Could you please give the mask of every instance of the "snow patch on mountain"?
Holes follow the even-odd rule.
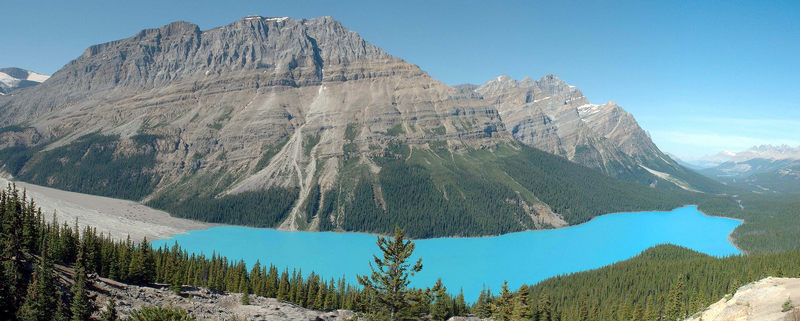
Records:
[[[41,74],[18,68],[0,68],[0,95],[5,95],[16,89],[27,87],[41,83],[48,79],[49,76]]]

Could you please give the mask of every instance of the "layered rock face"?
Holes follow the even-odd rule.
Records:
[[[0,99],[0,157],[5,159],[3,170],[41,184],[148,201],[160,196],[177,195],[161,205],[199,198],[216,199],[276,188],[297,192],[290,213],[279,225],[287,229],[314,228],[320,221],[305,221],[330,199],[326,192],[337,190],[335,205],[340,213],[355,198],[359,182],[372,183],[374,204],[386,212],[386,197],[375,176],[382,169],[384,155],[402,156],[427,169],[444,202],[452,200],[445,185],[456,183],[455,173],[434,168],[456,167],[477,175],[478,182],[500,182],[508,188],[497,205],[514,204],[522,218],[518,228],[561,226],[567,222],[508,176],[482,164],[485,155],[459,163],[454,155],[485,150],[493,152],[500,144],[518,150],[520,143],[558,155],[617,177],[654,186],[695,189],[680,167],[660,152],[630,114],[614,104],[593,105],[574,87],[551,75],[536,81],[529,79],[517,82],[504,75],[481,86],[446,86],[417,67],[382,51],[330,17],[300,20],[251,16],[221,27],[203,31],[189,22],[176,22],[159,28],[144,30],[129,38],[93,46],[42,84]],[[41,173],[58,165],[111,164],[79,174],[80,179],[59,177],[64,173]],[[127,185],[136,185],[136,193],[114,193]],[[432,159],[411,158],[413,151],[423,151]]]
[[[200,158],[200,166],[218,166],[215,154],[225,152],[225,161],[242,165],[261,156],[261,146],[276,145],[288,137],[291,146],[300,146],[304,135],[321,135],[317,155],[330,156],[341,155],[346,125],[354,123],[357,141],[379,140],[387,130],[399,124],[407,140],[429,140],[436,136],[462,137],[473,136],[479,140],[485,126],[476,126],[475,131],[457,130],[453,124],[462,122],[500,126],[495,111],[433,79],[417,67],[390,56],[329,17],[306,20],[278,18],[247,17],[230,25],[201,32],[196,25],[178,21],[157,29],[145,30],[130,38],[90,47],[82,56],[68,64],[40,88],[5,102],[3,125],[26,123],[64,144],[81,135],[93,132],[114,133],[126,138],[141,132],[162,135],[157,148],[170,169],[188,157]]]
[[[566,158],[613,176],[635,176],[645,168],[655,167],[650,163],[657,163],[656,168],[679,169],[679,165],[662,153],[651,140],[646,132],[640,128],[634,117],[612,101],[601,105],[590,103],[577,87],[569,85],[554,75],[548,75],[537,81],[527,77],[521,81],[514,80],[506,75],[502,75],[474,89],[497,110],[506,128],[514,138],[525,144]]]

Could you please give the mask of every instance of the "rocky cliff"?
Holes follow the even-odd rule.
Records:
[[[688,172],[668,156],[661,152],[632,116],[612,101],[604,104],[591,104],[577,87],[569,85],[554,75],[548,75],[538,80],[527,77],[521,81],[516,81],[504,74],[474,89],[498,111],[506,130],[517,140],[529,146],[537,148],[601,171],[609,175],[648,184],[655,182],[654,176],[664,179],[674,186],[689,190],[701,189],[702,179]]]
[[[544,163],[509,162],[529,145],[621,179],[667,189],[704,190],[711,185],[693,176],[660,152],[630,114],[614,104],[592,105],[576,88],[551,75],[536,81],[529,79],[518,82],[502,76],[483,85],[451,87],[436,80],[416,66],[388,54],[329,17],[310,19],[272,18],[253,16],[205,32],[192,23],[178,22],[140,32],[129,38],[93,46],[40,85],[0,99],[0,156],[4,171],[30,182],[89,193],[140,200],[182,216],[231,223],[299,229],[327,229],[391,225],[400,213],[389,213],[410,202],[393,197],[399,193],[433,205],[438,212],[450,210],[453,216],[469,217],[468,225],[487,234],[576,223],[603,211],[628,210],[637,207],[578,209],[567,204],[556,205],[562,198],[545,190],[543,176],[557,175],[551,168],[525,181],[509,168],[530,168]],[[465,211],[494,212],[502,208],[505,227],[487,231],[499,222],[472,219]],[[367,213],[381,211],[387,218],[364,223],[363,217],[343,217],[345,212]],[[234,219],[199,212],[210,211],[253,213],[266,210],[270,215],[242,215]],[[407,219],[428,227],[437,224],[424,218]],[[424,212],[432,209],[404,208],[403,212]],[[421,200],[416,195],[438,194],[433,199]],[[422,235],[453,233],[432,229]],[[492,199],[479,200],[488,189]],[[587,181],[576,177],[574,187]]]
[[[735,294],[724,298],[686,320],[697,321],[701,320],[708,321],[796,321],[800,320],[800,309],[795,302],[800,301],[800,279],[792,278],[768,278],[746,285],[738,289]]]

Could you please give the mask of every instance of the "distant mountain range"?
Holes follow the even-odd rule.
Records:
[[[216,222],[310,230],[390,231],[396,225],[409,229],[413,237],[493,234],[579,223],[599,214],[623,210],[667,208],[682,204],[697,191],[718,192],[726,187],[684,168],[659,150],[631,115],[613,102],[592,105],[579,90],[553,75],[518,81],[502,75],[481,85],[448,86],[411,64],[386,53],[330,17],[299,19],[249,16],[228,25],[204,31],[192,23],[180,22],[142,31],[129,38],[92,46],[43,84],[0,99],[0,160],[3,170],[25,181],[78,191],[138,200],[180,216]]]
[[[682,165],[689,168],[697,170],[702,169],[714,167],[719,165],[730,160],[736,153],[724,150],[712,155],[706,155],[702,157],[693,159],[686,159],[673,155],[669,155],[674,159]]]
[[[800,193],[800,146],[795,148],[785,145],[776,146],[770,145],[761,145],[752,147],[744,151],[736,153],[724,151],[704,160],[707,167],[700,167],[696,169],[702,174],[720,181],[726,184],[740,187],[757,192]],[[696,162],[692,164],[700,164]]]
[[[29,87],[37,85],[43,82],[49,78],[49,76],[18,68],[12,68],[0,68],[0,95],[5,95],[10,93],[15,90]]]

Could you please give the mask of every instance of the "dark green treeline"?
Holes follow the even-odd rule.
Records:
[[[92,288],[85,276],[93,274],[126,283],[144,285],[154,283],[169,284],[171,289],[179,294],[184,286],[206,287],[213,290],[248,293],[291,302],[304,307],[321,310],[342,309],[364,311],[373,299],[368,293],[348,284],[344,278],[327,280],[312,272],[305,275],[300,271],[279,270],[274,266],[263,266],[257,263],[249,270],[243,261],[233,262],[222,256],[191,254],[177,246],[155,249],[145,240],[138,244],[131,241],[116,241],[88,226],[81,233],[76,224],[59,223],[55,220],[46,222],[33,200],[29,201],[12,186],[0,192],[0,244],[2,248],[0,261],[0,320],[66,320],[70,318],[79,318],[95,309],[92,302],[86,299],[87,288]],[[462,296],[440,295],[419,299],[416,309],[425,315],[436,309],[442,317],[468,313]],[[76,272],[72,289],[57,283],[53,265],[72,267]],[[445,313],[440,312],[446,306]]]
[[[662,245],[647,250],[632,259],[594,270],[547,279],[534,286],[524,286],[512,292],[505,285],[496,296],[485,289],[471,310],[478,316],[487,317],[491,316],[497,320],[513,320],[524,319],[542,321],[630,320],[634,321],[673,320],[682,319],[733,293],[741,286],[768,276],[785,277],[800,277],[800,251],[716,258],[673,245]]]

